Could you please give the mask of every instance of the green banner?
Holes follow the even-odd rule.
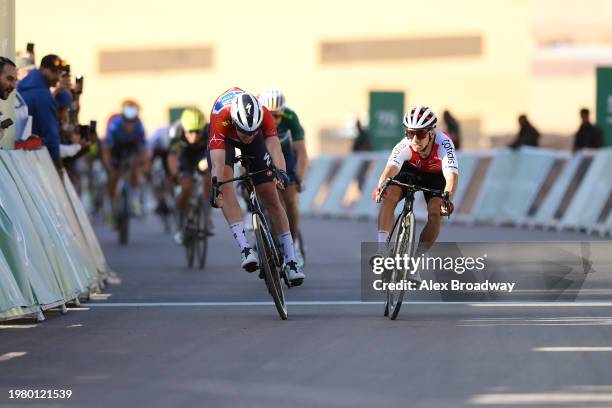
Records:
[[[369,131],[372,142],[373,150],[391,150],[403,136],[403,131],[402,120],[404,112],[404,92],[378,92],[374,91],[370,92]]]
[[[596,111],[597,125],[604,131],[604,146],[612,146],[612,67],[597,67],[597,102]]]

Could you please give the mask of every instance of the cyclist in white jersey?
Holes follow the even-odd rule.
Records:
[[[378,243],[386,243],[393,226],[395,208],[404,195],[403,188],[396,185],[387,187],[382,198],[380,197],[380,186],[389,178],[405,183],[411,182],[424,187],[446,191],[449,195],[449,200],[444,200],[439,197],[434,197],[428,193],[424,193],[427,204],[428,218],[419,239],[422,250],[426,251],[436,240],[439,234],[442,223],[442,217],[450,214],[454,211],[453,198],[457,187],[459,170],[455,149],[451,139],[444,133],[435,129],[438,119],[431,109],[425,106],[417,106],[410,109],[404,116],[405,137],[393,149],[386,166],[380,178],[378,186],[372,194],[372,198],[378,201],[382,199],[378,219]],[[409,180],[416,176],[417,182]]]

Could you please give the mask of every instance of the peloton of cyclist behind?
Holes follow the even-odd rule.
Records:
[[[184,229],[186,221],[186,212],[194,186],[194,175],[196,171],[204,174],[203,181],[203,190],[209,197],[212,189],[210,173],[207,169],[205,164],[209,135],[210,124],[206,123],[204,114],[197,108],[188,108],[183,111],[179,122],[172,125],[170,132],[172,136],[168,158],[168,165],[170,173],[180,186],[180,191],[176,198],[176,206],[179,217],[179,228],[174,238],[178,245],[183,243]],[[209,216],[207,221],[210,234],[212,230],[211,211],[206,211]],[[209,205],[207,200],[205,205]]]
[[[262,92],[259,96],[260,101],[271,113],[275,123],[285,160],[290,183],[280,194],[289,220],[291,233],[294,244],[296,258],[300,267],[304,267],[304,261],[298,245],[295,244],[300,225],[299,198],[298,193],[302,191],[302,181],[308,165],[308,158],[304,138],[304,130],[301,125],[297,114],[285,104],[285,96],[280,90],[270,89]]]
[[[450,215],[453,211],[454,206],[452,201],[457,187],[458,179],[458,163],[453,143],[447,135],[441,131],[436,130],[437,118],[434,112],[428,106],[414,106],[404,115],[403,122],[405,129],[405,137],[393,149],[386,166],[379,180],[378,186],[372,194],[372,198],[377,201],[381,199],[380,194],[380,188],[387,179],[394,179],[400,182],[416,184],[426,188],[442,190],[449,193],[448,201],[424,192],[424,196],[427,203],[428,218],[419,238],[419,251],[426,252],[436,240],[439,234],[442,222],[442,216]],[[390,185],[385,190],[379,210],[378,225],[378,240],[379,246],[387,242],[394,223],[394,211],[399,201],[403,198],[405,193],[404,188],[396,185]],[[412,182],[408,179],[416,175],[418,182]]]
[[[286,170],[286,166],[274,121],[268,109],[262,106],[256,96],[236,87],[229,89],[217,98],[212,109],[208,159],[212,177],[220,182],[234,177],[234,166],[235,148],[240,149],[242,155],[254,157],[250,171],[264,170],[272,164],[277,168],[283,187],[290,183]],[[256,193],[266,205],[273,228],[279,233],[278,240],[282,246],[284,257],[284,271],[292,286],[302,285],[305,276],[296,262],[293,242],[286,213],[280,201],[274,174],[270,171],[259,173],[253,177]],[[232,182],[219,187],[213,183],[213,191],[218,192],[211,197],[211,203],[214,207],[221,208],[241,251],[242,261],[241,266],[250,273],[258,269],[258,256],[246,238],[242,212],[238,203]]]

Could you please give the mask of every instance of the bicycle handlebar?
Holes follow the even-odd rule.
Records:
[[[421,191],[429,193],[437,197],[439,197],[445,200],[449,200],[449,192],[435,189],[426,188],[421,186],[410,184],[403,183],[393,179],[389,179],[385,180],[382,185],[380,189],[379,197],[383,197],[382,196],[386,188],[391,185],[396,185],[407,188],[409,191],[416,192]]]

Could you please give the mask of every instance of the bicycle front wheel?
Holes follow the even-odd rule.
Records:
[[[280,265],[278,264],[274,253],[273,242],[267,226],[257,213],[253,215],[253,226],[256,238],[260,267],[263,272],[265,282],[269,292],[273,299],[277,310],[281,319],[286,320],[288,317],[288,311],[285,303],[285,299],[281,282]]]
[[[129,220],[130,216],[129,199],[129,192],[126,180],[122,180],[120,186],[120,198],[118,215],[116,220],[117,224],[119,243],[122,245],[127,245],[129,240]]]
[[[206,203],[204,201],[203,197],[200,196],[198,199],[198,214],[199,212],[198,222],[196,247],[198,258],[199,269],[203,270],[205,266],[207,257],[208,239],[208,213],[211,209],[207,209]]]
[[[405,255],[412,256],[414,247],[415,229],[415,218],[413,213],[409,212],[408,214],[400,219],[398,225],[398,231],[395,245],[393,249],[393,257],[399,256],[402,257]],[[386,312],[388,312],[390,320],[395,320],[399,314],[404,296],[405,292],[402,285],[397,284],[406,283],[406,278],[408,273],[408,269],[393,269],[388,275],[389,277],[388,282],[398,285],[399,289],[394,288],[392,289],[387,286],[387,297]]]

